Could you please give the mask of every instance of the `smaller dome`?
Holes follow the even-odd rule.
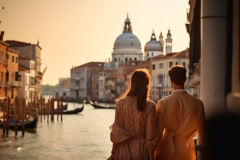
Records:
[[[170,29],[168,29],[167,37],[171,37]]]
[[[150,41],[145,45],[144,50],[145,52],[152,51],[163,51],[163,49],[162,45],[159,41],[153,40]]]
[[[130,23],[130,19],[128,17],[125,21],[126,23]]]

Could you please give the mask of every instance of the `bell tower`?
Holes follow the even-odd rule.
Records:
[[[163,32],[160,32],[159,41],[162,45],[163,51],[164,53],[164,39],[162,33]]]
[[[172,53],[172,40],[170,30],[169,28],[168,31],[166,41],[166,54],[171,53]]]
[[[123,29],[123,33],[132,33],[132,29],[131,22],[127,13],[127,19],[125,21]]]

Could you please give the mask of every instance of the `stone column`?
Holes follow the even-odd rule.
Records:
[[[202,61],[201,68],[201,99],[204,103],[206,115],[208,117],[215,114],[223,112],[226,110],[225,93],[224,91],[225,87],[225,78],[226,68],[225,70],[226,62],[226,30],[227,32],[226,23],[226,19],[227,11],[226,13],[227,5],[227,0],[202,0],[201,5],[201,63]]]

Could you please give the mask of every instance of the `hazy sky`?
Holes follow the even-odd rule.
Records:
[[[42,60],[42,71],[47,64],[47,69],[43,79],[43,84],[50,84],[54,85],[58,83],[58,78],[65,77],[70,77],[70,67],[80,65],[90,61],[104,61],[110,57],[113,50],[113,45],[115,40],[122,32],[124,22],[126,18],[127,11],[132,24],[133,32],[139,39],[143,50],[145,45],[149,40],[153,29],[154,29],[158,40],[158,38],[161,30],[165,40],[168,28],[171,30],[173,41],[173,52],[184,50],[189,46],[189,36],[186,31],[185,25],[186,21],[186,8],[189,8],[188,0],[0,0],[0,7],[5,9],[0,9],[0,30],[5,31],[4,40],[16,40],[36,44],[39,35],[39,41],[42,48],[41,56]]]

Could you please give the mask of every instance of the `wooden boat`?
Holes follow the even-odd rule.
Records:
[[[36,116],[33,120],[25,120],[24,123],[24,128],[27,129],[35,129],[37,128],[38,114],[38,112]],[[15,121],[13,120],[9,120],[9,124],[7,125],[9,125],[9,129],[15,129]],[[17,123],[17,129],[20,130],[22,129],[22,122],[18,120]],[[0,128],[4,127],[3,126],[3,122],[1,120],[0,122]]]
[[[102,106],[96,103],[94,103],[90,100],[89,99],[90,104],[96,109],[115,109],[115,106]]]
[[[81,108],[77,108],[73,110],[63,110],[63,113],[61,114],[76,114],[83,111],[84,107],[84,103],[83,106]],[[57,110],[54,110],[54,114],[57,114],[58,113]],[[59,114],[60,114],[60,113],[59,112]]]

